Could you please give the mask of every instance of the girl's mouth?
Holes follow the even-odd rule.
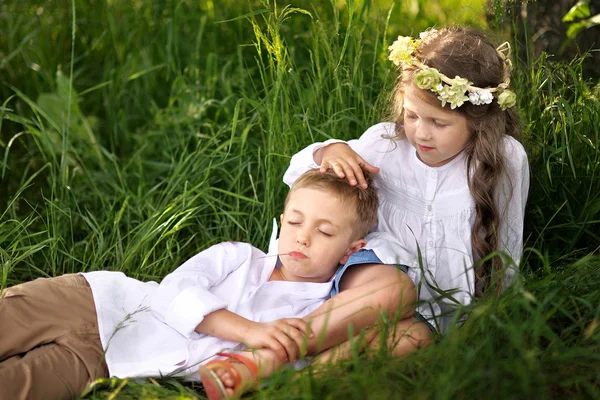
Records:
[[[303,259],[307,258],[307,256],[300,252],[294,251],[293,251],[289,253],[289,256],[296,259]]]
[[[432,150],[435,148],[421,145],[418,145],[419,149],[423,152],[427,152]]]

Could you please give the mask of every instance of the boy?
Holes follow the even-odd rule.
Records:
[[[160,282],[141,282],[127,277],[121,272],[101,271],[37,280],[5,289],[0,305],[0,399],[59,399],[77,397],[90,381],[103,377],[149,377],[175,373],[196,380],[198,365],[222,349],[235,347],[242,343],[249,347],[273,349],[284,360],[295,361],[309,328],[301,318],[314,310],[328,298],[332,285],[331,278],[340,264],[366,244],[364,237],[376,222],[378,200],[374,189],[363,190],[352,186],[332,173],[324,174],[312,169],[298,179],[288,194],[281,217],[280,239],[275,244],[276,224],[268,255],[246,243],[228,242],[216,245],[191,258]]]

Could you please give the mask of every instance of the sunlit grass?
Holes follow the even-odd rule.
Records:
[[[383,119],[395,76],[386,58],[386,47],[397,34],[415,34],[426,27],[454,22],[485,26],[483,2],[443,2],[296,1],[291,7],[264,1],[142,2],[75,1],[76,29],[71,29],[73,3],[65,0],[38,6],[14,1],[0,5],[0,81],[0,202],[0,288],[40,276],[103,269],[120,270],[135,278],[158,280],[190,256],[218,241],[241,240],[265,247],[273,217],[279,215],[286,188],[280,180],[291,155],[309,143],[331,137],[346,139],[358,137],[368,126]],[[274,377],[256,397],[278,398],[445,398],[478,397],[511,398],[592,397],[600,390],[600,263],[600,178],[598,83],[583,79],[580,58],[566,65],[544,55],[539,60],[517,59],[514,77],[520,111],[526,124],[524,142],[530,158],[532,182],[526,225],[527,250],[522,281],[499,299],[486,299],[473,307],[467,324],[440,339],[437,344],[402,362],[383,352],[331,368],[326,375],[295,375],[289,369]],[[200,388],[165,379],[141,382],[110,380],[99,382],[89,398],[203,398]]]

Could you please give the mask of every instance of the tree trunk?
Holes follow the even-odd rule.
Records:
[[[517,39],[522,46],[521,50],[526,51],[524,43],[529,43],[529,51],[537,57],[544,51],[555,56],[558,60],[570,61],[578,54],[582,54],[587,51],[592,50],[584,63],[584,75],[588,78],[596,79],[600,78],[600,25],[580,31],[574,40],[570,41],[567,37],[566,33],[570,23],[561,22],[564,15],[576,4],[577,0],[548,0],[526,1],[510,1],[505,6],[508,13],[515,16],[515,18],[507,18],[505,23],[511,24]],[[591,16],[600,13],[600,0],[590,0],[589,5]],[[492,5],[499,0],[488,0],[488,4]],[[529,39],[525,42],[525,34]]]

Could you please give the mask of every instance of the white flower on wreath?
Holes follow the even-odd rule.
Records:
[[[491,91],[487,89],[482,89],[484,90],[478,90],[469,92],[468,97],[469,97],[469,101],[474,105],[479,105],[490,104],[493,100],[493,95]]]
[[[431,28],[427,30],[419,33],[419,38],[422,40],[424,40],[427,36],[431,34],[435,34],[437,31],[437,29],[433,28]]]

